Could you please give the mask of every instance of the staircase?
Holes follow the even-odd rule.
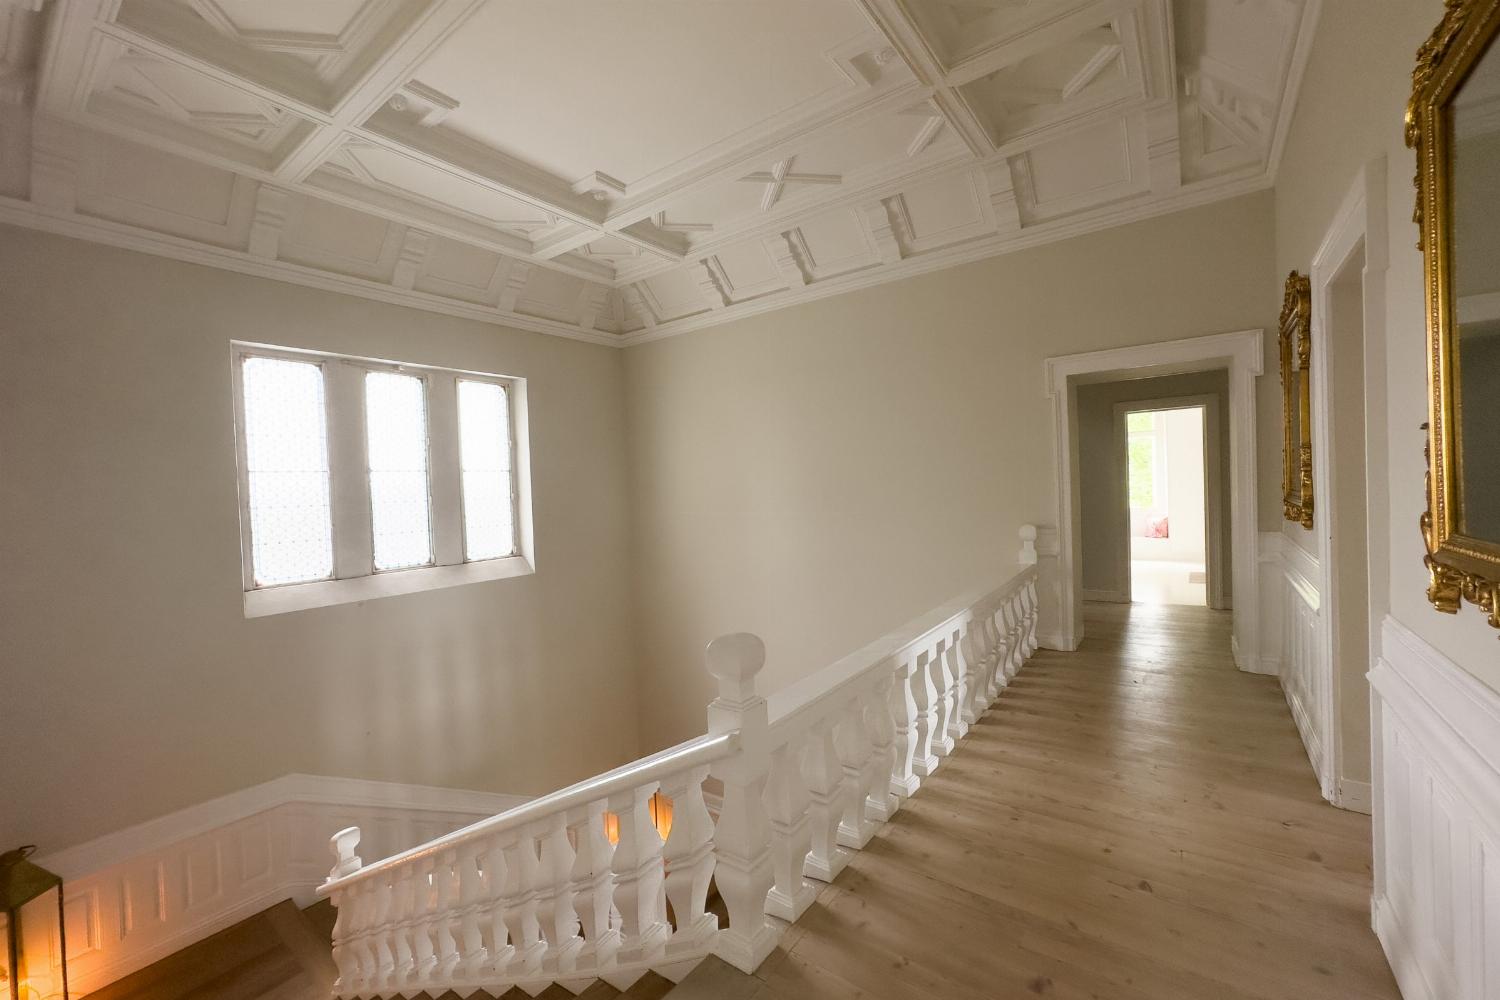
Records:
[[[329,1000],[337,975],[329,950],[336,913],[326,901],[302,911],[288,899],[91,994],[85,1000]],[[601,980],[580,994],[581,1000],[605,1000],[621,996],[637,1000],[708,1000],[733,994],[732,980],[748,981],[748,977],[712,958],[703,963],[679,985],[650,972],[623,993]],[[468,995],[475,1000],[531,1000],[521,989],[508,990],[500,999],[482,991]],[[574,994],[554,985],[538,995],[538,1000],[574,1000]],[[427,993],[417,994],[417,1000],[458,1000],[458,994],[448,991],[435,998]]]
[[[336,864],[317,892],[325,901],[303,912],[288,900],[94,993],[95,1000],[369,1000],[617,996],[701,1000],[748,997],[761,985],[752,977],[817,897],[954,751],[1036,649],[1039,608],[1034,527],[1025,526],[1021,559],[996,581],[964,593],[766,699],[756,689],[766,650],[759,638],[743,632],[709,643],[706,662],[719,694],[707,708],[708,733],[368,865],[357,854],[361,830],[351,826],[330,838]]]
[[[756,972],[818,895],[941,765],[1037,648],[1038,598],[1034,526],[1025,526],[1021,560],[991,583],[967,592],[769,697],[756,691],[766,647],[747,632],[723,636],[709,643],[705,663],[719,690],[707,711],[707,733],[369,865],[357,855],[361,831],[351,826],[330,838],[336,865],[318,892],[339,910],[332,936],[336,996],[347,1000],[428,995],[634,995],[660,978],[686,986],[724,962],[746,976]],[[710,908],[712,892],[722,899],[722,913]]]

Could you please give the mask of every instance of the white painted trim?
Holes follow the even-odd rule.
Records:
[[[618,336],[622,347],[642,344],[722,324],[738,319],[959,265],[1011,253],[1264,190],[1273,186],[1267,174],[1256,174],[1251,177],[1182,188],[1180,193],[1168,199],[1140,202],[1060,220],[1026,226],[1020,233],[997,234],[912,256],[893,263],[875,264],[850,272],[690,316],[658,323],[654,326]]]
[[[586,330],[563,323],[452,299],[413,289],[403,289],[378,281],[342,275],[299,264],[256,256],[247,252],[205,244],[136,227],[76,214],[55,212],[19,199],[0,196],[0,222],[162,257],[423,310],[516,329],[609,346],[622,346],[620,335]]]
[[[1307,556],[1300,546],[1288,543],[1282,550],[1301,564],[1296,568],[1320,596],[1319,636],[1322,652],[1318,666],[1326,672],[1327,701],[1315,720],[1326,755],[1322,780],[1326,798],[1340,806],[1345,767],[1341,705],[1345,681],[1340,667],[1343,657],[1336,624],[1343,619],[1345,600],[1368,617],[1367,640],[1370,657],[1381,646],[1377,623],[1389,608],[1383,560],[1386,540],[1376,538],[1372,525],[1388,523],[1384,378],[1365,376],[1363,406],[1364,441],[1339,442],[1333,424],[1329,368],[1336,353],[1331,345],[1332,286],[1361,247],[1367,256],[1361,273],[1362,357],[1366,372],[1384,372],[1387,205],[1387,164],[1383,155],[1362,165],[1312,260],[1310,278],[1312,305],[1311,330],[1312,347],[1311,400],[1313,451],[1315,458],[1314,493],[1316,557]],[[1362,538],[1334,531],[1335,485],[1331,462],[1333,456],[1353,447],[1363,451],[1367,531]],[[1363,546],[1367,570],[1364,594],[1341,595],[1335,568],[1342,564],[1341,549],[1345,544]],[[1370,368],[1371,349],[1378,352],[1379,369]],[[1351,362],[1338,352],[1342,365]]]
[[[1372,922],[1405,997],[1489,1000],[1500,994],[1500,693],[1487,687],[1391,616],[1382,621],[1380,654],[1371,673],[1375,890],[1372,900]]]
[[[1226,368],[1229,372],[1229,411],[1231,446],[1231,473],[1229,482],[1233,575],[1234,651],[1238,665],[1259,663],[1259,611],[1257,541],[1255,378],[1264,371],[1263,330],[1248,330],[1050,358],[1044,364],[1045,388],[1054,403],[1055,449],[1059,511],[1060,631],[1064,649],[1076,649],[1082,637],[1080,567],[1075,555],[1078,543],[1077,502],[1076,388],[1077,384]]]
[[[529,797],[490,792],[297,773],[291,773],[263,783],[235,791],[38,858],[37,862],[69,881],[185,839],[206,833],[275,807],[294,803],[354,807],[372,807],[419,811],[474,812],[491,815],[527,801]]]
[[[0,196],[0,222],[149,254],[489,323],[494,325],[620,348],[652,342],[748,317],[971,262],[1011,253],[1268,189],[1271,177],[1264,172],[1186,186],[1170,198],[1130,203],[1027,227],[1018,233],[1000,233],[925,252],[890,263],[876,263],[860,269],[622,334],[605,332],[365,278],[355,277],[148,230],[140,227],[49,208],[20,199]],[[925,172],[907,179],[911,185],[926,178]],[[614,284],[625,289],[634,288],[632,279]],[[548,267],[556,262],[525,260]],[[362,210],[380,212],[365,204]]]
[[[45,856],[40,862],[65,878],[64,900],[69,922],[69,976],[74,995],[87,994],[288,897],[308,906],[331,865],[328,838],[339,829],[358,823],[366,832],[364,849],[377,854],[393,853],[526,802],[523,796],[302,774],[289,774]]]
[[[1335,804],[1340,808],[1368,815],[1372,814],[1373,807],[1372,802],[1373,795],[1371,783],[1340,778],[1338,782],[1338,796]]]
[[[1086,602],[1096,602],[1130,604],[1131,596],[1123,591],[1085,588],[1081,590],[1081,599]]]
[[[536,570],[526,557],[518,555],[445,566],[431,566],[377,573],[352,578],[320,581],[246,591],[243,596],[245,618],[253,618],[369,600],[529,575]]]

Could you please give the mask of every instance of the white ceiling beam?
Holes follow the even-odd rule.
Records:
[[[677,179],[669,187],[660,187],[641,195],[628,197],[614,206],[604,223],[605,229],[616,230],[650,218],[659,212],[670,210],[675,202],[721,184],[731,184],[772,162],[797,154],[813,139],[827,135],[832,128],[854,128],[880,118],[899,113],[930,98],[931,89],[909,81],[872,96],[864,95],[857,100],[838,105],[821,114],[776,131],[771,135],[739,148]]]
[[[333,110],[333,118],[324,128],[317,130],[287,154],[276,170],[278,177],[295,182],[303,180],[344,141],[346,130],[360,125],[407,85],[418,68],[439,46],[461,28],[483,4],[485,0],[434,0],[420,17],[415,18],[371,65],[364,74],[339,100]]]
[[[1075,96],[1096,79],[1104,70],[1117,61],[1122,52],[1122,47],[1116,42],[1100,46],[1092,58],[1070,78],[1061,90],[1062,100],[1068,100]]]
[[[348,130],[351,136],[413,158],[439,170],[456,175],[498,193],[525,202],[576,224],[601,229],[605,205],[585,194],[578,194],[555,177],[513,158],[457,136],[423,128],[418,124],[390,116],[381,116]]]
[[[555,234],[537,241],[532,244],[531,256],[539,260],[549,260],[578,249],[596,240],[602,235],[601,231],[593,227],[572,225]]]
[[[1117,20],[1136,10],[1141,0],[1094,0],[1074,8],[964,59],[949,68],[946,79],[949,86],[961,86],[1064,44],[1081,43],[1099,46],[1119,44],[1120,39],[1113,27]]]
[[[954,131],[965,143],[973,155],[981,157],[993,152],[995,147],[993,137],[962,95],[952,85],[942,64],[931,45],[899,0],[857,0],[867,17],[884,36],[920,82],[934,89],[934,104]]]
[[[207,76],[217,82],[292,112],[319,126],[327,126],[332,120],[330,113],[310,102],[288,93],[284,90],[268,86],[245,75],[232,71],[217,63],[179,49],[131,27],[113,22],[101,22],[96,26],[98,33],[129,47],[162,60]]]

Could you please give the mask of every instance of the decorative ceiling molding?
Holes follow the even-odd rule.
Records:
[[[578,26],[566,57],[545,58],[559,24],[517,0],[256,0],[0,0],[0,221],[234,270],[597,343],[634,344],[1268,187],[1273,182],[1321,0],[731,0],[694,10],[691,23],[666,17],[648,0],[618,0],[617,22]],[[700,68],[692,95],[630,53],[628,32],[639,30]],[[479,39],[514,25],[512,60],[489,59]],[[756,78],[765,44],[778,47],[777,72]]]

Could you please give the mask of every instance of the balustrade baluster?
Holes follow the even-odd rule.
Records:
[[[890,779],[890,791],[899,798],[910,797],[918,788],[921,780],[914,770],[917,744],[917,728],[918,710],[913,693],[912,679],[915,668],[914,661],[908,657],[899,661],[892,674],[891,709],[895,725],[895,760]]]
[[[1035,577],[1027,580],[1024,589],[1027,607],[1027,626],[1026,657],[1034,653],[1039,647],[1038,629],[1039,611],[1039,597]]]
[[[1005,600],[1010,623],[1010,635],[1009,654],[1005,674],[1007,682],[1016,675],[1024,661],[1025,654],[1024,645],[1025,637],[1019,590],[1013,593]]]
[[[953,630],[947,650],[947,672],[953,678],[945,698],[948,708],[948,721],[946,731],[950,740],[956,742],[967,734],[969,726],[964,717],[967,701],[966,665],[962,655],[966,630],[960,626]]]
[[[437,954],[433,939],[437,924],[436,860],[430,857],[422,860],[417,867],[417,874],[414,881],[415,891],[411,932],[413,955],[412,982],[429,983],[437,967]]]
[[[569,839],[566,814],[559,812],[545,821],[541,842],[540,871],[544,887],[539,904],[539,916],[548,948],[546,968],[555,975],[574,972],[583,941],[579,933],[580,925],[575,906],[575,891],[571,879],[576,854]]]
[[[371,924],[375,929],[366,941],[366,958],[369,964],[370,973],[366,980],[366,987],[386,988],[394,982],[396,971],[396,936],[394,926],[396,910],[396,886],[392,875],[381,874],[373,895]]]
[[[486,970],[497,975],[506,973],[515,959],[517,948],[511,941],[508,923],[508,909],[507,888],[511,880],[505,855],[505,837],[501,835],[487,840],[483,857],[483,867],[489,916],[488,927],[489,935],[486,941],[487,959]]]
[[[1009,655],[1009,633],[1005,623],[1004,603],[1002,602],[988,612],[986,621],[992,640],[990,673],[991,681],[989,699],[992,704],[1008,683],[1008,679],[1005,668]]]
[[[835,730],[835,743],[844,777],[844,812],[837,831],[838,844],[854,849],[862,849],[874,835],[879,825],[867,815],[869,763],[873,755],[873,747],[865,717],[863,702],[857,696],[850,699],[839,713]]]
[[[363,934],[365,883],[357,883],[344,890],[337,890],[329,895],[337,915],[332,934],[332,956],[339,974],[335,984],[335,990],[352,992],[360,987],[362,979],[359,955],[354,944],[356,936]]]
[[[457,941],[453,934],[453,926],[456,918],[459,898],[458,853],[455,848],[443,852],[437,863],[434,875],[435,906],[432,918],[433,934],[436,945],[436,960],[432,975],[435,980],[444,982],[451,981],[460,961]]]
[[[405,865],[400,868],[394,890],[393,908],[391,915],[394,964],[392,983],[398,987],[404,987],[415,982],[416,963],[413,941],[413,924],[417,899],[416,870],[414,865]]]
[[[739,731],[738,752],[714,764],[710,772],[723,783],[723,804],[715,831],[716,881],[728,912],[728,926],[715,937],[715,954],[746,974],[754,972],[775,947],[781,933],[764,915],[765,902],[773,881],[769,823],[763,797],[771,763],[766,700],[757,694],[755,677],[764,666],[765,650],[760,638],[742,633],[717,638],[707,647],[707,670],[718,682],[718,694],[707,710],[708,733],[714,736]]]
[[[914,773],[924,778],[930,776],[937,768],[939,760],[933,746],[937,717],[937,692],[932,679],[932,654],[925,650],[917,655],[917,667],[912,680],[913,691],[917,707],[916,732],[916,747],[913,764]]]
[[[660,786],[654,781],[609,797],[609,809],[618,815],[619,837],[611,862],[615,883],[614,901],[622,917],[621,942],[616,958],[618,964],[635,966],[627,970],[601,974],[602,978],[621,991],[628,990],[647,970],[643,963],[662,955],[671,930],[664,918],[662,840],[651,820],[650,799]]]
[[[951,691],[953,680],[948,659],[948,639],[939,637],[935,642],[934,652],[929,664],[934,696],[933,727],[930,740],[931,750],[935,756],[944,757],[951,753],[956,744],[948,730],[952,717]]]
[[[831,716],[816,723],[811,730],[804,760],[806,782],[810,797],[809,816],[811,830],[810,847],[803,869],[805,876],[825,882],[832,882],[847,864],[852,855],[840,845],[839,830],[845,811],[846,786],[844,770],[837,753],[835,741],[835,718]]]
[[[982,615],[976,614],[969,624],[962,641],[963,659],[965,666],[965,696],[962,717],[967,726],[976,725],[986,709],[984,665],[985,653]]]
[[[896,760],[896,730],[891,708],[892,672],[887,669],[879,672],[874,683],[860,695],[869,727],[872,750],[863,776],[862,793],[865,797],[867,814],[877,823],[887,822],[899,809],[900,799],[891,793],[891,778]]]
[[[614,884],[611,862],[614,849],[606,836],[604,815],[608,804],[602,799],[585,806],[583,818],[575,826],[576,852],[572,875],[572,885],[575,892],[575,908],[582,926],[584,944],[577,967],[598,969],[610,963],[619,947],[619,931],[611,928]]]
[[[811,800],[801,771],[805,740],[799,734],[772,752],[770,773],[766,793],[768,817],[772,835],[772,862],[774,883],[766,898],[765,912],[788,922],[796,921],[814,901],[818,888],[802,876],[811,842],[809,807]]]
[[[712,818],[704,800],[702,783],[708,778],[709,768],[704,766],[663,779],[663,793],[673,802],[671,827],[663,851],[666,870],[665,891],[676,926],[667,948],[668,962],[656,970],[675,983],[687,974],[705,952],[718,930],[718,915],[706,911],[707,896],[715,865]],[[691,957],[685,964],[671,964],[672,960],[683,956]]]
[[[478,841],[469,841],[460,848],[457,859],[459,921],[459,943],[461,974],[465,980],[475,980],[489,958],[481,930],[481,912],[485,905],[484,881],[479,866],[479,856],[482,846]]]
[[[536,841],[539,830],[537,823],[513,834],[505,847],[507,868],[506,905],[507,926],[516,952],[508,971],[519,981],[529,982],[540,976],[547,948],[541,937],[538,915],[538,904],[541,875]]]

